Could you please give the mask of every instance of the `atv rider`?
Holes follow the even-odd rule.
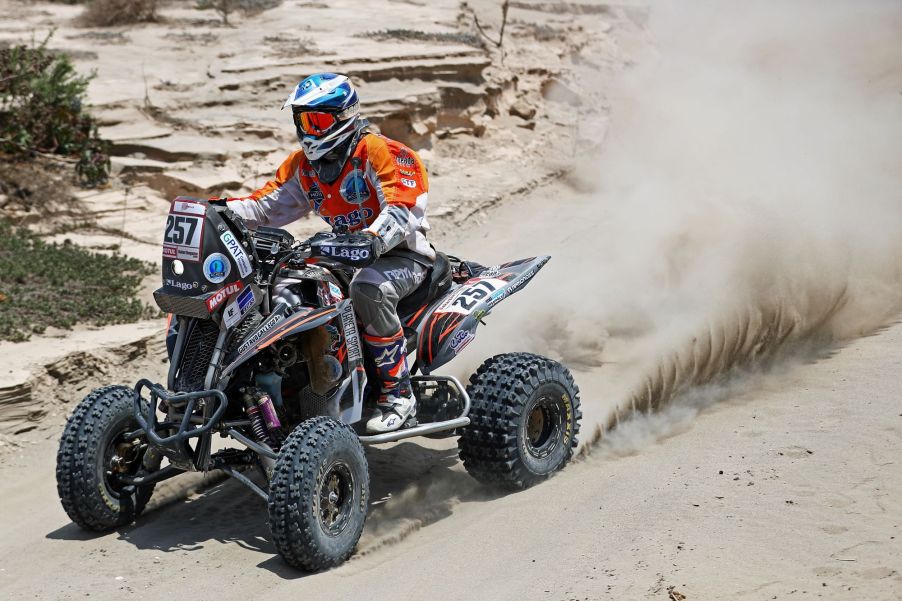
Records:
[[[373,416],[367,420],[367,432],[385,432],[397,429],[416,412],[406,357],[406,342],[397,312],[398,301],[413,292],[424,280],[436,256],[424,233],[429,229],[425,216],[428,186],[426,170],[415,152],[401,143],[370,131],[368,121],[360,117],[358,93],[345,75],[318,72],[298,83],[282,108],[290,107],[301,148],[291,153],[276,171],[275,178],[247,197],[228,200],[227,205],[253,228],[259,225],[281,227],[313,211],[337,230],[371,235],[371,256],[377,260],[355,273],[349,292],[357,315],[365,325],[363,339],[380,377],[381,389]]]

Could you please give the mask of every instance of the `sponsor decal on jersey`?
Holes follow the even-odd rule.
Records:
[[[213,311],[230,297],[241,290],[244,286],[242,282],[238,281],[227,285],[216,292],[206,300],[206,306],[211,314]]]
[[[231,269],[231,263],[225,255],[221,253],[211,253],[205,260],[203,266],[203,273],[205,278],[210,282],[216,284],[221,283],[229,276]]]
[[[308,198],[313,204],[315,211],[318,211],[324,200],[324,195],[322,191],[319,186],[314,182],[306,192]]]
[[[409,168],[415,166],[415,160],[410,156],[405,153],[397,156],[395,160],[398,165],[402,167],[407,167]]]
[[[238,348],[238,355],[242,354],[262,339],[264,335],[275,327],[278,323],[282,321],[284,317],[280,312],[274,315],[266,322],[249,338]]]
[[[253,289],[249,287],[242,292],[226,307],[223,318],[226,326],[230,328],[235,326],[249,311],[254,305],[255,299]]]
[[[339,190],[342,197],[348,202],[354,204],[361,204],[370,198],[370,190],[365,178],[360,170],[355,169],[348,173],[342,181]]]
[[[349,303],[342,312],[341,319],[347,345],[348,353],[348,362],[359,361],[362,357],[361,347],[352,305]]]
[[[245,279],[252,271],[250,260],[244,249],[239,242],[231,232],[225,231],[220,237],[223,242],[234,259],[238,268],[241,277]]]
[[[164,233],[163,258],[179,259],[187,261],[196,262],[200,261],[200,248],[202,239],[204,219],[200,216],[175,214],[171,212],[167,217],[166,228]]]
[[[409,188],[415,188],[417,184],[415,180],[413,179],[405,178],[404,177],[400,178],[400,180],[403,185]]]
[[[322,215],[323,219],[332,226],[339,227],[345,227],[354,228],[366,222],[368,224],[372,223],[372,219],[374,214],[373,210],[367,207],[362,207],[362,209],[357,209],[345,215],[329,216]],[[361,219],[361,213],[363,216]]]

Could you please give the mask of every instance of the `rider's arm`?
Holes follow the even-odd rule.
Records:
[[[407,240],[409,248],[415,248],[417,233],[429,229],[425,214],[427,202],[428,180],[425,168],[417,155],[411,150],[396,142],[390,142],[381,136],[370,135],[363,138],[367,145],[367,163],[366,175],[375,189],[382,208],[378,216],[366,230],[381,238],[386,251]]]
[[[247,197],[229,199],[227,206],[246,221],[250,227],[255,228],[259,225],[281,227],[302,217],[311,211],[311,204],[299,183],[298,170],[304,154],[299,150],[292,153],[277,170],[275,178]]]

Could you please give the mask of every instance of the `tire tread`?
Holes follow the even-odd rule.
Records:
[[[318,519],[313,513],[311,504],[304,502],[316,496],[317,474],[319,467],[318,454],[334,444],[350,444],[354,452],[363,458],[364,471],[363,494],[363,504],[365,513],[369,490],[369,474],[362,445],[354,432],[347,426],[329,417],[319,416],[304,421],[291,433],[282,445],[270,484],[270,495],[268,506],[270,524],[274,545],[288,564],[311,572],[335,566],[343,562],[353,553],[363,528],[362,520],[356,533],[352,533],[353,543],[338,554],[331,554],[316,544],[313,529],[319,527]]]
[[[546,382],[557,382],[566,388],[570,396],[574,415],[573,436],[561,467],[569,461],[577,445],[581,414],[580,408],[579,391],[569,371],[561,364],[545,357],[530,353],[509,353],[489,357],[470,378],[467,390],[471,400],[470,425],[463,429],[459,442],[459,454],[467,471],[479,481],[517,489],[527,488],[549,476],[532,473],[522,462],[518,445],[519,420],[531,392]]]

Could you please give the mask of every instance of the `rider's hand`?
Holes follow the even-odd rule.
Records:
[[[370,246],[373,258],[373,262],[380,257],[386,250],[384,242],[380,236],[371,230],[362,230],[360,233],[371,238]]]

